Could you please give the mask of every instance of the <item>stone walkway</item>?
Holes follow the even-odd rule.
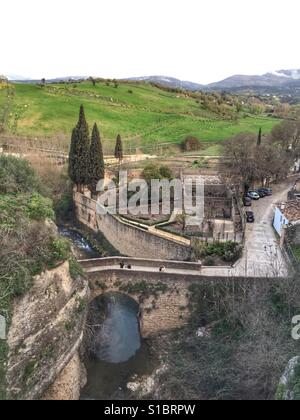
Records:
[[[128,273],[137,271],[140,272],[150,273],[170,274],[179,274],[185,276],[201,276],[201,271],[194,270],[167,268],[164,272],[160,273],[159,269],[159,265],[156,267],[141,266],[137,265],[132,265],[132,269],[126,269],[128,268],[121,269],[119,265],[112,265],[110,266],[97,266],[93,267],[85,268],[85,273],[91,273],[105,271],[117,271],[128,272]]]

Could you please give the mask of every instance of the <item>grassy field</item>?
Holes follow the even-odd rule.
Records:
[[[236,121],[228,121],[221,119],[218,115],[203,108],[195,99],[174,93],[170,93],[146,84],[130,84],[120,83],[117,89],[112,84],[108,86],[104,83],[98,83],[94,88],[89,81],[75,85],[69,84],[48,85],[41,87],[32,84],[16,84],[11,87],[9,97],[6,89],[0,89],[0,122],[5,109],[9,108],[8,116],[6,111],[5,129],[9,132],[23,136],[44,136],[48,137],[60,135],[68,140],[72,129],[76,123],[80,104],[84,104],[90,127],[95,121],[99,125],[104,143],[113,146],[118,132],[122,135],[127,150],[135,151],[136,147],[141,147],[145,151],[154,151],[157,144],[179,143],[188,135],[194,135],[206,142],[217,142],[228,138],[242,131],[257,132],[261,126],[264,132],[269,132],[278,120],[267,117],[261,117],[247,116]]]
[[[296,258],[299,263],[300,263],[300,245],[294,245],[293,244],[292,249]]]

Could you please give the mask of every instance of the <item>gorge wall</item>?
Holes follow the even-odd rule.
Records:
[[[7,369],[7,384],[8,398],[16,400],[22,399],[29,400],[40,399],[56,380],[62,380],[66,373],[70,373],[70,363],[78,362],[78,350],[82,340],[86,316],[89,291],[87,281],[80,277],[73,279],[70,274],[68,261],[52,270],[35,277],[31,289],[22,297],[15,299],[11,325],[8,334],[8,343],[9,349]],[[74,388],[68,395],[78,396],[78,388],[81,381],[80,376],[80,370],[72,369],[73,377],[68,380],[69,387]],[[55,395],[52,388],[52,394],[48,394],[49,399]],[[69,367],[68,372],[64,371]]]

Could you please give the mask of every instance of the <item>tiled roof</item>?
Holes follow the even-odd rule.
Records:
[[[280,206],[284,215],[289,221],[290,223],[298,221],[300,221],[300,200],[293,200],[282,204],[282,206]],[[284,207],[284,208],[281,207],[285,206]]]

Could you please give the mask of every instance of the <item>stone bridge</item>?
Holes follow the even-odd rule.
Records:
[[[140,314],[141,332],[144,338],[162,332],[186,325],[190,314],[190,303],[191,285],[202,283],[209,285],[219,282],[233,282],[248,281],[252,282],[264,280],[260,278],[242,278],[238,276],[233,276],[229,267],[224,267],[221,275],[216,274],[215,268],[203,267],[198,263],[149,259],[120,257],[111,257],[89,260],[81,260],[80,263],[88,277],[91,291],[90,299],[92,300],[101,295],[111,292],[121,292],[133,298],[140,306]],[[121,263],[125,263],[125,268],[121,268]],[[165,267],[163,271],[159,271],[161,267]],[[130,269],[126,268],[130,264]]]
[[[187,321],[189,314],[188,306],[189,286],[193,281],[199,279],[200,273],[201,265],[194,263],[190,263],[156,260],[139,259],[119,257],[88,260],[79,261],[88,276],[91,292],[91,300],[102,294],[112,292],[120,292],[132,297],[140,306],[140,318],[141,332],[144,337],[150,336],[159,332],[176,328],[184,325]],[[131,264],[131,269],[125,268],[121,269],[120,263],[125,263],[125,267]],[[165,266],[165,271],[160,272],[161,266]]]

